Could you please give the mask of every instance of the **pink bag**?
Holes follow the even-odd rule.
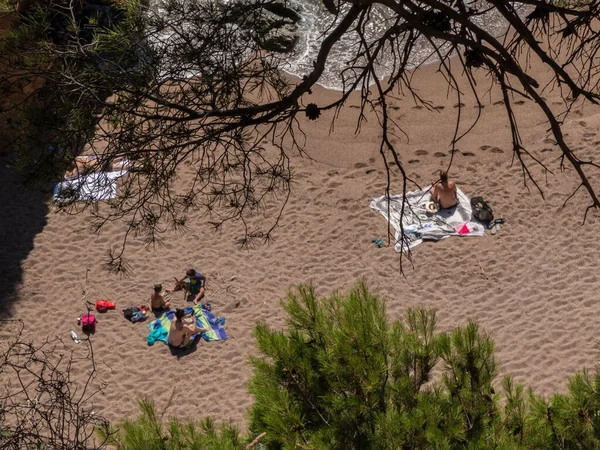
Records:
[[[95,332],[97,321],[94,314],[88,313],[89,314],[85,314],[81,317],[81,321],[82,331],[87,333],[91,333]]]

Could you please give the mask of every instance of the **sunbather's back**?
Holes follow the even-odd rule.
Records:
[[[432,197],[438,204],[442,208],[449,208],[455,206],[458,202],[456,184],[451,180],[449,180],[445,172],[440,172],[440,181],[434,184],[430,192]]]

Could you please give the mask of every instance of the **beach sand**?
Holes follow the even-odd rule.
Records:
[[[244,425],[252,399],[245,386],[252,372],[247,357],[257,355],[252,330],[258,320],[280,330],[286,321],[279,301],[297,284],[312,282],[321,296],[347,290],[363,279],[374,293],[386,299],[389,320],[399,319],[407,308],[419,306],[438,309],[439,330],[449,330],[473,318],[495,339],[501,375],[509,374],[542,394],[566,391],[568,375],[597,363],[596,340],[599,326],[594,322],[600,311],[598,213],[591,211],[584,226],[582,220],[589,201],[582,189],[563,208],[563,203],[579,183],[572,168],[561,171],[558,151],[536,106],[528,101],[514,106],[524,143],[553,173],[531,166],[545,193],[544,200],[531,184],[523,185],[523,174],[517,162],[513,164],[509,127],[496,91],[484,97],[479,123],[458,145],[450,175],[468,196],[482,195],[506,222],[499,234],[480,237],[454,237],[435,243],[425,243],[413,249],[412,262],[404,260],[404,275],[399,271],[399,256],[390,245],[379,249],[372,241],[373,237],[387,238],[387,222],[368,206],[371,199],[385,193],[386,178],[379,150],[380,129],[371,114],[360,135],[355,135],[358,98],[351,98],[330,134],[330,111],[314,122],[303,121],[309,158],[291,157],[295,175],[292,193],[271,244],[242,250],[235,243],[242,233],[241,225],[232,223],[215,232],[199,212],[190,214],[189,232],[167,234],[161,246],[147,249],[142,240],[131,239],[126,252],[133,269],[131,276],[122,279],[103,270],[107,249],[120,243],[124,235],[123,224],[109,223],[98,236],[90,232],[87,214],[72,216],[50,212],[41,195],[23,192],[4,165],[7,156],[0,156],[0,198],[4,209],[0,223],[0,290],[7,317],[25,321],[25,339],[59,338],[79,356],[85,356],[88,344],[75,345],[69,338],[69,330],[78,330],[75,319],[83,313],[81,298],[87,267],[89,300],[110,299],[117,303],[117,310],[98,315],[97,333],[91,338],[103,392],[92,399],[97,410],[113,421],[137,414],[136,398],[149,397],[162,409],[170,402],[166,415],[192,419],[207,416]],[[161,343],[147,347],[147,324],[126,322],[119,310],[148,302],[153,285],[182,275],[191,265],[209,278],[207,296],[216,314],[226,317],[227,342],[201,342],[195,353],[178,359]],[[416,108],[412,98],[392,100],[392,116],[411,139],[399,135],[395,140],[409,176],[423,186],[435,179],[437,171],[448,164],[456,114],[457,98],[450,97],[432,65],[417,71],[420,91],[436,109]],[[600,142],[600,109],[588,105],[570,114],[563,127],[568,140],[582,152],[593,153]],[[321,105],[338,94],[316,87],[307,100]],[[472,98],[466,96],[462,112],[466,121],[474,119],[478,111]],[[11,323],[0,325],[3,346],[16,326]],[[560,109],[558,93],[547,92],[546,99]],[[74,374],[74,379],[84,380],[87,368],[83,363]],[[392,179],[391,193],[401,193],[401,178]],[[265,220],[276,212],[276,202],[264,214]],[[175,294],[175,306],[184,306],[181,294]]]

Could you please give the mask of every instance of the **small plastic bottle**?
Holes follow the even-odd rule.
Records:
[[[76,344],[79,344],[81,342],[76,333],[72,330],[71,329],[70,335],[71,333],[71,337]]]

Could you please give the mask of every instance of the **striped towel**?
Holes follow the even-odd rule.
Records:
[[[201,336],[205,341],[215,341],[227,339],[227,334],[222,324],[212,312],[203,309],[201,305],[197,305],[193,307],[185,307],[186,314],[194,313],[196,319],[196,323],[199,328],[210,328],[210,331],[202,333]],[[148,345],[153,345],[155,341],[160,341],[166,344],[168,343],[168,333],[170,329],[172,320],[175,320],[175,310],[170,310],[165,312],[162,316],[152,321],[148,326],[149,333],[148,340]],[[192,335],[192,341],[197,335]]]

